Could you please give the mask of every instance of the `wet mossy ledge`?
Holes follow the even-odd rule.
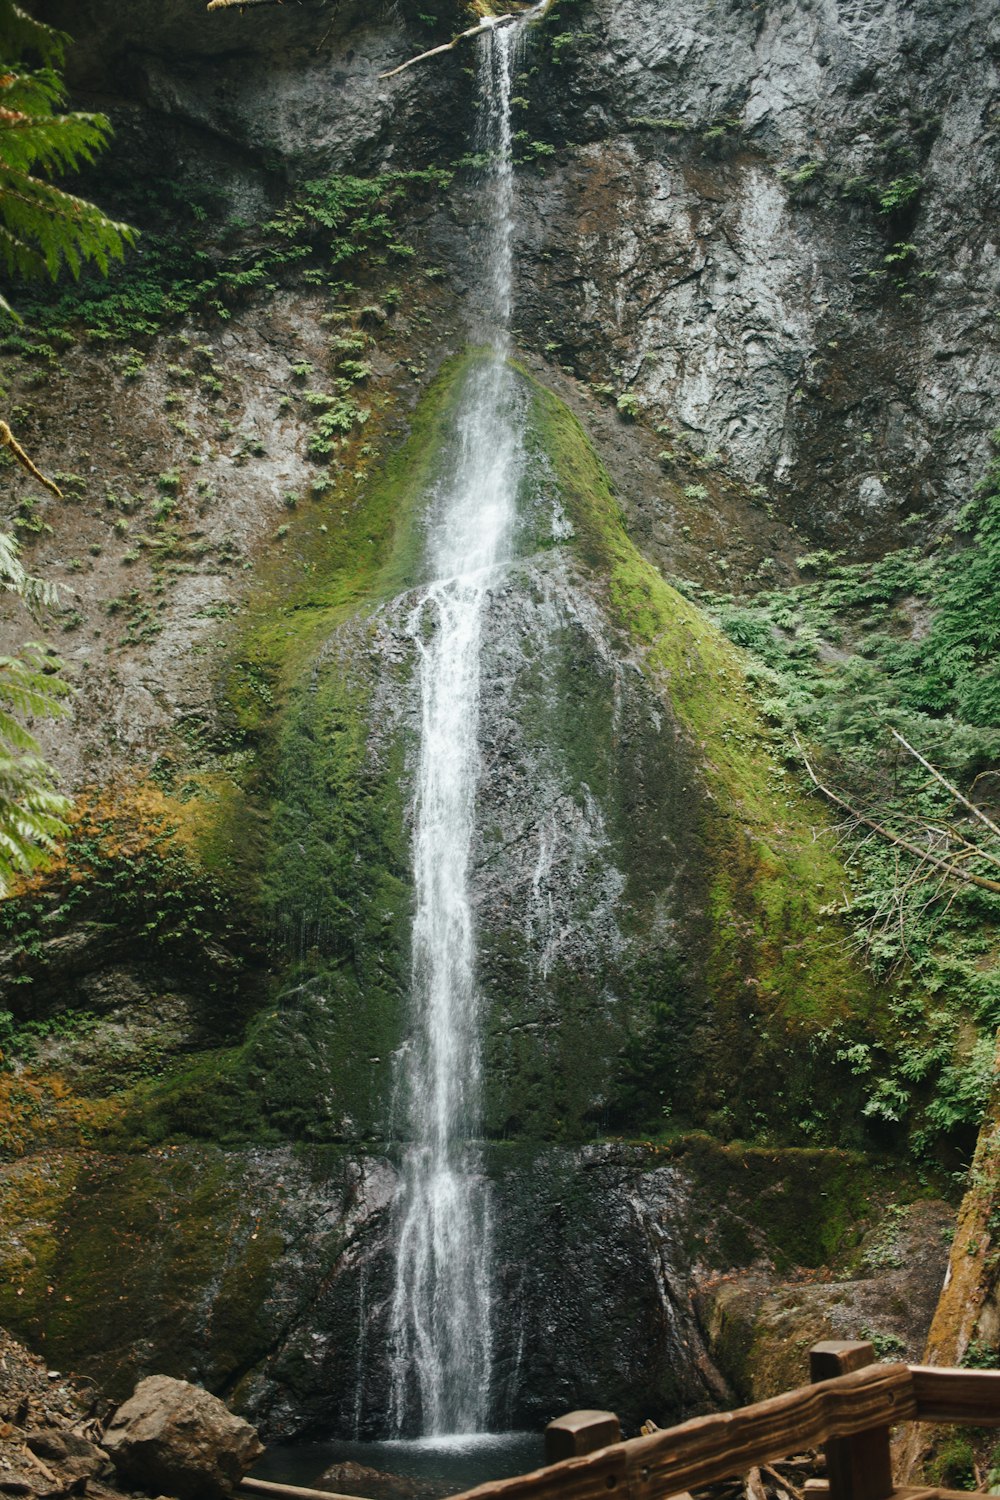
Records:
[[[51,1365],[84,1373],[115,1399],[125,1397],[138,1377],[157,1371],[200,1381],[265,1427],[268,1437],[326,1435],[337,1424],[350,1431],[363,1346],[359,1307],[373,1320],[366,1336],[377,1345],[391,1298],[393,1165],[339,1145],[230,1151],[187,1142],[133,1153],[62,1148],[9,1163],[0,1174],[0,1320],[43,1353]],[[517,1420],[538,1426],[548,1401],[605,1398],[632,1421],[665,1416],[706,1401],[696,1366],[699,1334],[687,1290],[738,1267],[771,1265],[778,1276],[849,1264],[885,1203],[920,1191],[893,1164],[846,1151],[725,1146],[700,1133],[661,1144],[600,1144],[574,1148],[525,1142],[491,1143],[483,1154],[497,1200],[497,1277],[502,1294],[498,1357],[524,1341]],[[604,1326],[628,1329],[628,1357],[600,1336]],[[663,1277],[678,1303],[670,1317],[662,1312]],[[581,1294],[565,1297],[568,1264]]]

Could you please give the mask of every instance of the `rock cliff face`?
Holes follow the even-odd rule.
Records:
[[[884,1175],[847,1153],[723,1148],[702,1137],[662,1147],[600,1143],[581,1149],[512,1142],[490,1148],[485,1162],[495,1185],[498,1322],[493,1396],[497,1425],[538,1428],[560,1411],[600,1400],[619,1412],[628,1427],[762,1392],[807,1379],[807,1345],[859,1324],[892,1337],[895,1351],[918,1357],[948,1249],[940,1235],[943,1205],[920,1205],[911,1230],[904,1211],[875,1222],[862,1240],[868,1200],[884,1191]],[[2,1248],[5,1278],[0,1307],[53,1362],[83,1364],[119,1400],[151,1368],[206,1384],[257,1423],[269,1438],[384,1432],[389,1399],[387,1370],[376,1353],[385,1343],[392,1293],[391,1211],[397,1170],[391,1158],[336,1148],[238,1150],[181,1145],[129,1156],[63,1150],[8,1166],[1,1187],[5,1224],[17,1227]],[[832,1261],[842,1269],[836,1283],[816,1286],[816,1268]],[[746,1308],[771,1293],[761,1333]],[[767,1357],[756,1374],[747,1352],[756,1336]],[[755,1274],[734,1284],[730,1268],[753,1263]],[[817,1206],[809,1220],[800,1213],[804,1198]],[[904,1258],[885,1254],[900,1238]],[[901,1297],[913,1310],[901,1320]],[[779,1358],[781,1376],[766,1375]]]
[[[665,12],[650,0],[577,0],[555,8],[525,62],[520,123],[532,166],[522,183],[519,321],[530,345],[551,350],[583,376],[627,392],[697,454],[716,454],[731,475],[766,489],[782,517],[828,545],[883,545],[906,525],[934,527],[962,504],[984,461],[986,436],[995,422],[998,183],[990,144],[997,131],[999,26],[990,4],[705,4],[695,0]],[[63,17],[84,39],[76,60],[81,83],[126,98],[130,117],[180,168],[212,179],[243,207],[257,207],[289,176],[453,159],[464,150],[471,92],[460,53],[373,88],[373,76],[421,45],[387,4],[374,25],[368,8],[304,5],[287,14],[193,16],[174,5],[135,8],[125,24],[93,0]]]
[[[104,299],[88,289],[9,351],[20,434],[69,493],[62,509],[13,478],[8,506],[37,568],[66,585],[59,640],[79,688],[72,734],[52,737],[51,752],[85,800],[65,861],[5,905],[0,969],[22,1052],[5,1096],[7,1322],[121,1384],[154,1368],[205,1380],[278,1433],[378,1427],[389,1398],[368,1352],[386,1326],[395,1153],[386,1146],[408,975],[409,821],[416,716],[406,604],[421,581],[420,506],[458,400],[476,296],[479,219],[474,178],[440,176],[466,154],[476,100],[460,49],[380,84],[376,75],[436,39],[401,6],[305,4],[207,16],[191,4],[48,0],[38,10],[76,34],[72,86],[113,113],[119,137],[89,188],[148,227],[144,249]],[[497,1414],[522,1423],[589,1401],[640,1419],[724,1399],[744,1378],[704,1283],[737,1267],[788,1275],[848,1254],[866,1214],[867,1169],[835,1147],[868,1145],[835,1037],[844,1017],[878,1035],[879,998],[830,917],[845,876],[745,689],[739,657],[667,578],[748,587],[793,576],[797,552],[813,541],[861,555],[946,525],[982,465],[998,372],[995,163],[998,27],[988,6],[560,0],[530,39],[518,81],[519,199],[516,316],[530,468],[518,565],[490,602],[477,863],[482,985],[488,1000],[487,1165],[504,1208],[496,1277],[509,1313],[498,1348]],[[593,1139],[661,1130],[682,1127],[831,1149],[744,1158],[687,1136],[668,1159]],[[808,1245],[794,1205],[829,1194]]]
[[[850,551],[900,536],[901,526],[933,527],[962,503],[984,459],[984,439],[996,419],[997,331],[991,308],[997,286],[997,175],[978,145],[997,129],[997,18],[989,6],[838,4],[680,5],[666,15],[653,4],[580,6],[546,76],[569,86],[547,90],[558,140],[577,143],[528,187],[525,242],[531,280],[522,315],[536,340],[547,325],[558,330],[561,357],[628,392],[699,453],[718,453],[740,478],[766,487],[781,514],[804,532]],[[539,133],[551,119],[548,109],[531,117]]]

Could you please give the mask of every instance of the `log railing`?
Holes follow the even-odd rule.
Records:
[[[954,1492],[928,1487],[893,1487],[889,1429],[904,1420],[1000,1427],[1000,1372],[876,1364],[871,1344],[825,1342],[814,1347],[811,1357],[813,1384],[738,1410],[710,1415],[620,1442],[617,1418],[606,1412],[576,1412],[550,1425],[546,1440],[547,1466],[535,1472],[477,1486],[455,1500],[661,1500],[741,1474],[807,1448],[825,1447],[828,1480],[809,1484],[810,1495],[831,1500],[948,1500]]]

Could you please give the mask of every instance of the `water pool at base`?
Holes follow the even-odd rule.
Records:
[[[252,1477],[308,1487],[315,1486],[321,1475],[334,1464],[352,1463],[383,1474],[426,1483],[440,1495],[456,1493],[487,1481],[530,1471],[544,1464],[544,1439],[539,1432],[515,1432],[502,1434],[476,1433],[371,1442],[344,1440],[273,1447],[254,1468]],[[370,1500],[406,1500],[417,1491],[417,1486],[373,1482],[370,1488],[359,1489]]]

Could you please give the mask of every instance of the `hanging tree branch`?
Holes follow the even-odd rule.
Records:
[[[457,35],[450,41],[415,56],[393,69],[378,75],[380,81],[394,77],[418,63],[451,50],[459,46],[462,42],[498,28],[512,24],[519,20],[527,18],[534,20],[542,18],[552,6],[555,0],[540,0],[533,10],[527,13],[485,17],[480,23],[465,30]],[[238,0],[212,0],[209,9],[218,4],[236,4]]]
[[[927,849],[915,844],[858,810],[819,780],[797,735],[792,735],[811,781],[828,800],[843,810],[855,822],[871,829],[889,842],[913,855],[925,864],[932,866],[954,879],[1000,894],[1000,881],[977,875],[933,854]]]
[[[0,447],[8,448],[15,460],[43,486],[59,499],[63,498],[62,492],[55,482],[45,477],[35,465],[31,459],[15,438],[8,424],[0,419]]]
[[[890,731],[894,738],[947,790],[996,836],[1000,839],[1000,828],[978,807],[967,798],[955,787],[902,736],[896,729],[892,728]]]
[[[461,42],[497,28],[514,23],[518,18],[513,15],[498,18],[490,17],[460,33],[450,41],[415,56],[393,69],[378,75],[380,81],[394,77],[418,63],[456,48]],[[234,3],[234,0],[212,0],[212,4],[225,3]]]
[[[449,41],[412,57],[398,66],[378,75],[379,81],[395,77],[416,64],[454,49],[465,41],[500,27],[505,27],[523,19],[542,19],[556,0],[539,0],[530,11],[495,16],[489,15],[475,25],[458,34]],[[206,11],[213,12],[236,8],[242,12],[245,8],[266,5],[283,4],[285,0],[208,0]]]
[[[242,10],[248,6],[257,6],[267,4],[281,4],[284,0],[208,0],[207,11],[213,11],[237,7]]]

